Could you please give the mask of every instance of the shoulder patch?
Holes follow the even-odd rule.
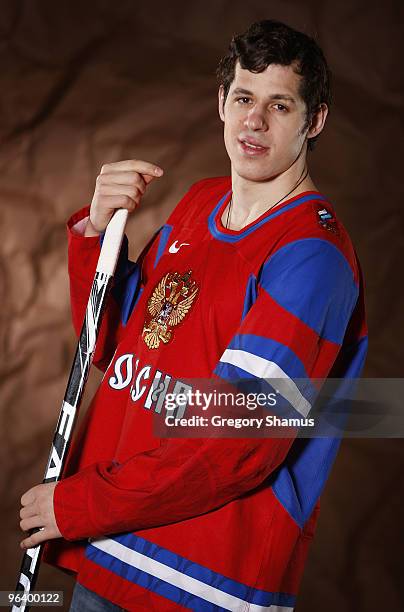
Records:
[[[316,216],[318,223],[324,230],[329,231],[335,234],[339,234],[339,229],[337,220],[331,210],[322,203],[315,203],[314,208]]]

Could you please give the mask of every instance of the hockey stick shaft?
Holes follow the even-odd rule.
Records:
[[[97,339],[122,242],[128,211],[123,209],[118,209],[107,226],[98,262],[95,275],[92,285],[84,319],[59,416],[44,476],[43,483],[49,483],[58,481],[63,470],[72,435],[96,346]],[[29,609],[29,593],[34,589],[38,575],[43,544],[39,544],[35,547],[27,550],[23,556],[19,577],[16,589],[21,595],[20,605],[14,604],[11,612],[22,612]]]

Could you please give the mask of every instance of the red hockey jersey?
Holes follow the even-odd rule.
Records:
[[[164,393],[178,389],[184,379],[214,377],[225,380],[282,378],[283,398],[293,414],[308,416],[312,400],[309,391],[294,381],[329,377],[359,377],[366,353],[367,340],[361,274],[352,243],[329,202],[318,192],[304,192],[267,212],[240,231],[226,230],[220,220],[231,195],[231,179],[227,177],[203,180],[193,185],[135,263],[128,262],[125,240],[94,360],[105,374],[71,449],[64,477],[56,486],[54,501],[57,523],[65,539],[48,543],[45,558],[49,562],[76,572],[79,583],[128,610],[262,611],[287,612],[293,610],[318,512],[318,501],[338,449],[338,438],[172,439],[153,437],[152,424],[156,412],[164,416]],[[100,248],[99,238],[76,235],[72,227],[89,214],[87,207],[69,220],[69,266],[73,319],[77,333],[80,329]],[[163,299],[168,293],[182,290],[183,306],[172,315],[172,301]]]

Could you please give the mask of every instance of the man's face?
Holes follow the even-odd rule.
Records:
[[[306,117],[306,106],[299,93],[301,77],[293,71],[292,66],[270,65],[262,73],[253,73],[241,67],[237,61],[234,80],[231,85],[223,108],[223,89],[219,88],[219,113],[224,125],[224,141],[232,166],[232,172],[236,172],[239,176],[251,181],[264,181],[273,178],[291,166],[305,145],[307,129],[304,129]]]

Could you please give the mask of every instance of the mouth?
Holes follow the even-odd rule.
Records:
[[[239,139],[238,141],[241,148],[244,153],[250,156],[256,156],[265,154],[269,148],[258,144],[257,142],[253,142],[250,140],[244,140]]]

